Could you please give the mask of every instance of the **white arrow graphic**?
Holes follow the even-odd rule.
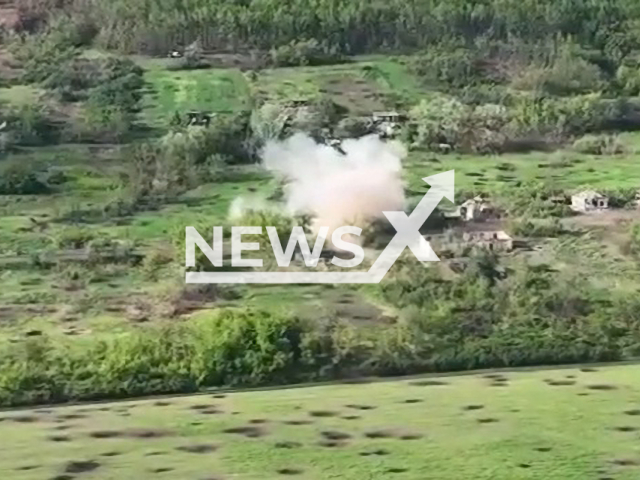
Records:
[[[423,262],[439,260],[429,243],[420,235],[419,230],[437,206],[443,197],[454,202],[454,169],[439,174],[423,178],[431,187],[409,216],[402,212],[395,211],[383,212],[397,232],[394,237],[367,272],[205,272],[186,272],[186,283],[256,283],[291,284],[334,283],[338,284],[357,283],[379,283],[384,277],[406,247],[412,251],[418,260]]]

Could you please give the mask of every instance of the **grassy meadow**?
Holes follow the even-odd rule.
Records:
[[[0,431],[4,440],[0,455],[0,471],[16,480],[67,478],[82,479],[155,478],[268,480],[286,478],[358,480],[362,479],[445,480],[473,479],[630,480],[638,477],[640,458],[637,436],[640,426],[640,378],[638,365],[483,373],[446,377],[426,377],[370,383],[317,386],[277,390],[233,392],[2,412],[0,416]]]

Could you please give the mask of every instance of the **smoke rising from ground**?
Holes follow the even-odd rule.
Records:
[[[344,225],[355,225],[364,229],[373,220],[384,217],[382,212],[386,210],[402,210],[405,204],[404,187],[401,179],[402,159],[407,154],[401,144],[393,142],[383,142],[375,135],[342,141],[343,154],[332,147],[317,143],[311,138],[303,134],[297,134],[284,141],[267,143],[262,156],[263,164],[268,170],[281,174],[288,182],[285,189],[287,208],[291,214],[310,213],[314,219],[314,229],[327,225],[331,230]]]

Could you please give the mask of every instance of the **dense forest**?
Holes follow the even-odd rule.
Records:
[[[625,55],[635,47],[640,37],[640,4],[633,0],[397,0],[384,1],[360,0],[297,0],[285,2],[274,0],[20,0],[21,22],[24,29],[36,29],[52,11],[63,10],[96,31],[103,45],[125,51],[164,52],[173,44],[186,44],[200,37],[206,48],[267,48],[305,39],[315,39],[350,54],[365,53],[387,49],[421,48],[448,39],[471,41],[480,37],[495,40],[504,40],[514,37],[532,41],[555,36],[572,36],[581,44],[607,52],[615,56]]]

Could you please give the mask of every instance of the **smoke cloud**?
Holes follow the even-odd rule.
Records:
[[[343,141],[341,147],[344,154],[330,146],[316,143],[313,139],[303,134],[297,134],[284,141],[267,143],[262,156],[263,164],[268,170],[281,174],[288,182],[285,188],[286,206],[290,214],[310,214],[314,219],[313,226],[315,230],[322,226],[328,226],[331,230],[344,225],[355,225],[364,229],[375,219],[382,218],[384,210],[402,210],[405,205],[404,189],[401,177],[402,161],[406,153],[401,144],[394,142],[383,142],[375,135]]]

